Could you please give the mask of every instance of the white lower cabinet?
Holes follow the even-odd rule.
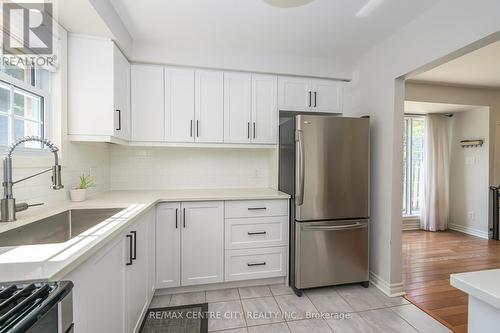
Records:
[[[167,288],[180,286],[180,253],[181,233],[179,227],[181,208],[181,203],[162,203],[157,206],[156,231],[156,284],[158,288]]]
[[[157,212],[156,238],[157,244],[157,270],[157,288],[164,288],[222,282],[224,274],[223,264],[224,248],[224,203],[220,201],[209,201],[203,202],[167,203],[158,205]]]
[[[287,247],[269,247],[267,248],[262,248],[235,250],[227,250],[225,256],[225,280],[227,281],[244,280],[285,276],[287,267]]]
[[[101,249],[77,268],[63,278],[74,282],[73,296],[73,311],[75,327],[75,332],[107,333],[112,332],[138,332],[143,316],[152,296],[151,290],[153,289],[151,276],[155,270],[149,258],[155,258],[154,248],[151,244],[150,234],[155,225],[155,210],[151,209],[142,216],[122,234]]]

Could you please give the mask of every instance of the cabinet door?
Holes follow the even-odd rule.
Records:
[[[194,70],[190,69],[172,68],[166,68],[165,71],[165,135],[165,140],[171,142],[194,142],[195,131],[194,116],[194,90]]]
[[[311,84],[309,79],[293,77],[279,77],[278,81],[279,87],[279,110],[288,111],[307,111],[311,109],[312,105],[312,91]]]
[[[146,310],[149,302],[148,281],[148,265],[147,250],[149,242],[148,237],[148,226],[147,222],[151,217],[151,210],[130,228],[128,234],[133,236],[132,244],[129,243],[127,238],[126,255],[127,260],[130,259],[130,245],[132,245],[132,265],[126,265],[126,306],[127,332],[137,332],[141,322],[142,316]]]
[[[156,208],[151,212],[152,216],[148,222],[148,256],[147,254],[148,262],[148,272],[149,276],[148,281],[148,291],[149,289],[148,299],[152,299],[156,288]]]
[[[223,282],[223,240],[224,228],[223,201],[215,202],[194,202],[182,203],[183,218],[181,236],[181,283],[183,286],[218,282]]]
[[[119,138],[129,140],[130,138],[130,65],[128,61],[115,44],[113,51],[114,59],[114,90],[115,94],[114,99],[115,103],[114,114],[114,135]]]
[[[132,132],[131,137],[132,141],[164,141],[164,90],[163,67],[159,66],[145,65],[131,65],[131,102],[132,124]]]
[[[252,143],[265,144],[277,144],[277,123],[278,119],[277,98],[277,77],[272,75],[264,75],[252,74],[252,81]]]
[[[93,332],[97,333],[118,332],[126,332],[124,307],[125,307],[124,287],[125,283],[125,277],[124,238],[121,237],[103,248],[92,257],[79,267],[63,278],[74,282],[73,294],[73,312],[75,328],[75,332]]]
[[[330,80],[313,80],[312,88],[313,92],[313,99],[312,103],[314,111],[322,112],[335,113],[342,113],[343,99],[343,82]]]
[[[223,114],[224,108],[223,72],[197,70],[195,74],[195,142],[216,143],[223,142],[223,136],[224,132],[223,127],[224,123]]]
[[[239,73],[230,73],[226,72],[224,75],[224,143],[251,143],[251,138],[251,74]]]
[[[156,226],[156,283],[158,288],[167,288],[180,286],[180,261],[181,219],[181,210],[180,203],[164,203],[158,205],[157,209]]]

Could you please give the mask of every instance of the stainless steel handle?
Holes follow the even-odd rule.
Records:
[[[316,109],[317,105],[317,93],[315,90],[314,95],[314,106]]]
[[[248,232],[246,233],[250,236],[255,235],[265,235],[268,233],[265,231],[257,231],[253,232]]]
[[[358,223],[360,222],[352,224],[346,225],[321,226],[306,226],[308,225],[302,226],[302,228],[301,229],[305,231],[325,231],[346,230],[351,230],[360,229],[368,227],[368,224],[364,223]]]
[[[247,138],[250,139],[250,122],[247,122]]]
[[[178,226],[178,208],[176,208],[175,211],[175,227],[177,230]]]
[[[298,152],[299,163],[298,168],[299,173],[298,186],[297,192],[295,196],[296,205],[301,206],[304,200],[304,185],[305,169],[304,146],[303,132],[300,130],[296,130],[296,138],[298,142],[299,151]]]
[[[190,137],[194,136],[193,135],[193,120],[190,120]]]
[[[313,92],[309,91],[309,107],[311,107],[312,103],[312,93]]]
[[[196,136],[199,137],[199,120],[196,120]]]
[[[249,212],[250,211],[255,210],[265,210],[268,208],[266,207],[248,207]]]
[[[247,263],[247,266],[250,267],[258,266],[262,266],[266,265],[266,262],[256,262],[252,263]]]
[[[257,123],[253,122],[253,137],[255,140],[256,136],[256,124]]]

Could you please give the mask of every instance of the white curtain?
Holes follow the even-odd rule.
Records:
[[[421,222],[421,229],[432,231],[446,230],[448,225],[449,213],[449,157],[448,118],[443,115],[427,115],[425,125],[424,148],[423,174],[420,193],[422,194],[421,203],[422,202],[420,224]]]

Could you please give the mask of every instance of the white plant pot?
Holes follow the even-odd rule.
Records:
[[[87,190],[85,189],[71,189],[70,191],[70,195],[71,201],[76,202],[86,201],[86,196]]]

